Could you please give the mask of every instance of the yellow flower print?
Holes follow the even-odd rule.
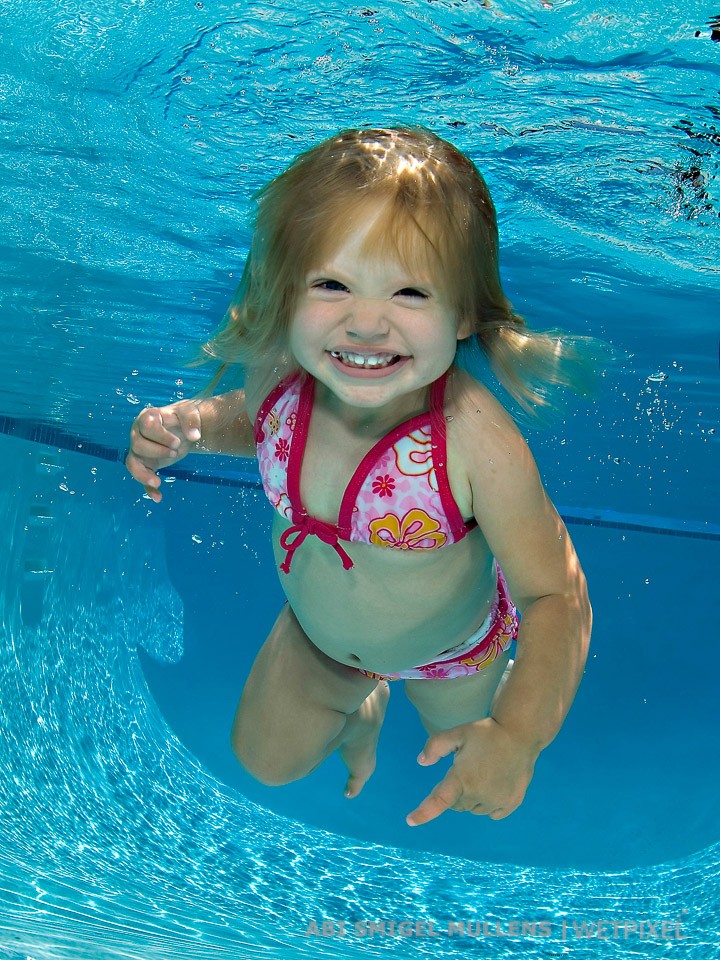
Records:
[[[404,549],[430,549],[440,547],[446,542],[446,535],[440,532],[440,525],[438,521],[419,508],[414,508],[400,518],[394,514],[389,513],[370,522],[369,527],[371,535],[370,542],[379,546],[386,546]],[[426,540],[430,540],[430,545],[421,543]]]
[[[279,416],[275,410],[273,409],[268,415],[267,421],[271,436],[273,436],[278,432],[280,425],[280,420]]]
[[[404,474],[408,476],[419,476],[426,475],[430,488],[437,492],[438,487],[433,460],[432,444],[430,431],[420,428],[398,441],[393,447],[395,454],[397,467]]]
[[[479,670],[488,665],[496,659],[502,651],[502,645],[496,637],[483,652],[479,656],[466,658],[460,661],[463,665],[476,667]]]

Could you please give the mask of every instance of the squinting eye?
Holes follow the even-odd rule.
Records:
[[[315,281],[311,286],[315,289],[324,290],[330,292],[347,292],[348,288],[338,281],[330,279],[326,280]]]
[[[409,297],[423,299],[428,299],[427,294],[424,293],[414,288],[408,288],[404,288],[398,291],[394,296]]]

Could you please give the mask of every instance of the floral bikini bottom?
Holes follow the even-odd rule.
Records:
[[[498,565],[497,591],[485,621],[469,639],[445,652],[433,662],[395,673],[379,674],[363,670],[358,671],[370,678],[380,680],[434,679],[449,679],[472,674],[488,666],[508,647],[518,634],[519,617],[510,597],[505,579]]]

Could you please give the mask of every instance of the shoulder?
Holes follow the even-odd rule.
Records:
[[[447,427],[459,425],[451,444],[455,451],[460,445],[465,481],[470,492],[472,511],[489,546],[505,575],[515,602],[522,609],[534,598],[566,590],[577,564],[569,539],[559,516],[545,490],[529,447],[509,414],[489,391],[467,374],[460,374],[452,385],[452,420]]]
[[[286,357],[278,357],[275,361],[247,367],[244,387],[247,413],[252,423],[254,423],[261,408],[270,394],[284,379],[299,368]]]
[[[515,509],[521,502],[537,501],[542,495],[542,488],[533,456],[514,420],[490,390],[465,371],[453,368],[446,385],[444,410],[447,429],[447,455],[450,484],[463,517],[474,516],[486,537],[496,520],[509,510]]]
[[[461,470],[463,484],[470,494],[473,514],[483,528],[494,523],[501,515],[527,507],[537,509],[544,497],[544,491],[532,453],[512,417],[490,390],[464,371],[456,370],[449,379],[445,407],[448,430],[448,456]]]
[[[509,463],[519,454],[530,455],[528,446],[513,418],[490,390],[462,369],[453,369],[446,388],[445,409],[449,440],[462,446],[465,452],[465,458],[477,468],[484,462],[489,464],[489,457],[497,458],[496,462]]]

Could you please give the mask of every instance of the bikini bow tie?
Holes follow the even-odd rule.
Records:
[[[317,536],[320,540],[332,546],[342,561],[344,569],[348,570],[353,566],[353,562],[339,542],[339,533],[337,527],[329,523],[317,519],[305,514],[298,515],[293,512],[293,525],[286,530],[280,537],[280,544],[286,551],[286,556],[280,568],[284,573],[289,573],[291,563],[295,552],[309,535]]]

